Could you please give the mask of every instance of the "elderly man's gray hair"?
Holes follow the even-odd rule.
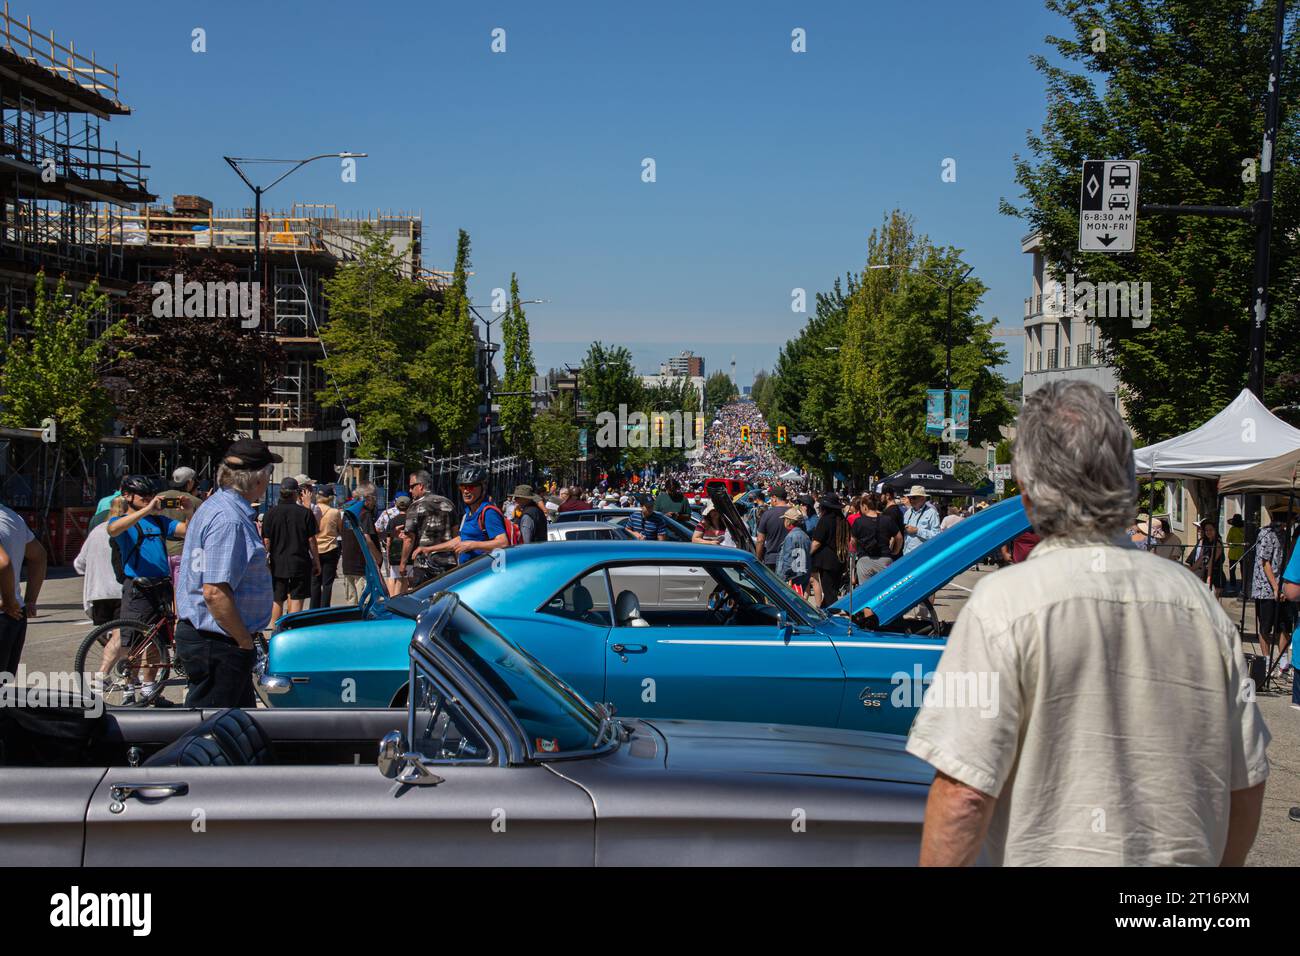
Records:
[[[356,500],[362,499],[375,493],[375,484],[368,482],[363,482],[353,489],[352,494],[352,498]]]
[[[1015,479],[1031,501],[1034,530],[1043,537],[1107,539],[1122,531],[1132,521],[1137,493],[1131,433],[1106,394],[1094,384],[1078,380],[1053,381],[1028,395],[1018,420],[1013,459]]]

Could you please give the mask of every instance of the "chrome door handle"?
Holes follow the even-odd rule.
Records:
[[[643,644],[628,644],[616,643],[611,646],[611,650],[619,655],[630,653],[644,653],[647,649],[647,645]]]
[[[166,782],[164,783],[119,783],[110,785],[110,796],[112,800],[119,803],[128,797],[133,795],[146,800],[162,799],[173,796],[183,796],[188,794],[188,784],[181,782]]]

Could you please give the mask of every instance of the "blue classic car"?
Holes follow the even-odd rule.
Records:
[[[454,592],[588,699],[611,702],[619,715],[798,724],[903,734],[910,726],[919,692],[912,680],[933,670],[944,645],[945,626],[935,616],[927,598],[956,575],[1029,526],[1018,497],[970,517],[864,583],[825,612],[809,605],[746,551],[709,545],[631,541],[553,542],[509,549],[476,559],[408,595],[385,598],[376,567],[367,567],[368,586],[359,606],[305,611],[280,619],[257,685],[266,704],[275,707],[389,706],[405,703],[409,646],[416,619],[437,592]],[[929,610],[918,617],[903,617],[917,607]]]

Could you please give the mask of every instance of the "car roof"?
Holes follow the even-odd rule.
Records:
[[[529,614],[562,587],[595,565],[622,561],[710,563],[754,562],[753,555],[739,549],[704,544],[631,540],[573,540],[530,544],[506,549],[500,567],[483,571],[458,583],[451,588],[482,613],[492,616],[506,606],[525,614]]]

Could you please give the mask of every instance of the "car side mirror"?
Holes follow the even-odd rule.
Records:
[[[405,762],[405,756],[408,750],[407,742],[404,734],[395,730],[389,732],[380,740],[377,764],[382,775],[386,778],[392,779],[396,777],[401,770]]]

